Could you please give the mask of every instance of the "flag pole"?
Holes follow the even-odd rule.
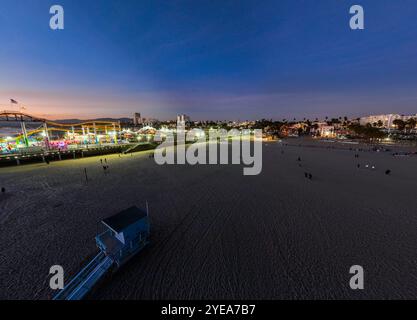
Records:
[[[10,111],[14,111],[13,104],[19,105],[18,101],[14,100],[15,99],[10,98]]]

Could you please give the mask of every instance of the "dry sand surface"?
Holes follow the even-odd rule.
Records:
[[[330,144],[336,148],[327,149],[321,142],[290,140],[291,147],[269,142],[263,149],[263,172],[258,176],[243,176],[241,166],[157,166],[147,152],[121,157],[107,156],[110,167],[109,173],[105,176],[98,157],[34,165],[0,169],[0,185],[7,189],[6,195],[0,195],[0,299],[49,299],[54,294],[49,288],[49,267],[55,264],[61,264],[69,277],[97,253],[94,240],[100,220],[132,205],[144,206],[149,201],[152,226],[151,245],[102,284],[89,298],[96,299],[311,299],[417,298],[417,157],[394,157],[388,152],[359,152],[359,159],[354,157],[355,151],[338,149],[356,146]],[[349,288],[349,267],[358,264],[365,268],[365,291],[354,291]],[[89,184],[84,183],[84,167],[88,170]],[[376,165],[376,170],[364,169],[365,164]],[[311,181],[303,176],[305,171],[313,174]],[[392,171],[390,176],[384,175],[387,168]],[[297,160],[301,156],[301,168]]]

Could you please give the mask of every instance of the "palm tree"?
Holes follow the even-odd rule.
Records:
[[[410,118],[407,122],[407,126],[409,127],[410,131],[414,129],[415,128],[417,123],[416,119],[412,118]]]
[[[404,130],[406,124],[403,120],[399,119],[395,119],[393,122],[393,123],[397,128],[397,129],[401,131],[402,130]]]

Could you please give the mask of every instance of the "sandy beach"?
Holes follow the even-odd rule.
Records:
[[[263,145],[263,172],[258,176],[243,176],[240,165],[158,166],[147,152],[121,156],[106,156],[110,167],[108,174],[104,174],[98,157],[0,169],[0,187],[6,187],[6,193],[0,195],[0,299],[50,299],[54,293],[49,287],[49,267],[55,264],[62,265],[68,277],[77,272],[97,251],[94,240],[101,220],[133,205],[144,207],[149,202],[151,222],[151,245],[105,282],[88,298],[95,299],[399,299],[417,298],[417,156],[395,157],[389,152],[355,151],[356,146],[336,143],[331,144],[313,140],[291,139],[282,143],[274,142]],[[349,267],[360,264],[365,269],[365,290],[352,291],[349,286]],[[312,173],[312,180],[305,178],[305,172]],[[87,171],[89,182],[85,182],[84,167]]]

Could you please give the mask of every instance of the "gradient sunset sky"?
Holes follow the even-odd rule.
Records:
[[[54,119],[132,116],[132,112],[141,112],[143,116],[162,119],[172,119],[179,113],[189,114],[192,119],[233,119],[240,120],[266,118],[272,119],[335,116],[357,116],[379,113],[417,114],[417,2],[413,0],[287,0],[263,1],[193,0],[189,1],[101,0],[0,0],[0,109],[10,109],[9,98],[15,99],[27,107],[27,112]],[[365,31],[352,31],[349,27],[349,7],[354,4],[361,4],[365,10]],[[54,4],[63,5],[65,12],[65,31],[52,31],[49,27],[49,7]]]

